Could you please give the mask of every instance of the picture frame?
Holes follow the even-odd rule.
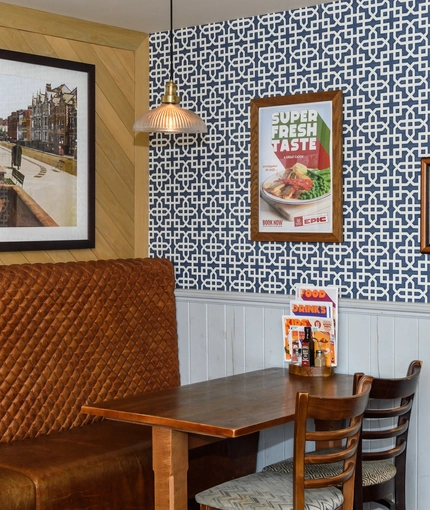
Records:
[[[306,242],[322,242],[341,243],[343,239],[343,181],[342,90],[301,94],[277,97],[251,99],[251,241]]]
[[[421,158],[421,198],[420,221],[420,251],[423,253],[430,253],[430,157]]]
[[[95,247],[95,66],[90,64],[0,49],[0,81],[2,93],[0,100],[0,251],[87,249]]]

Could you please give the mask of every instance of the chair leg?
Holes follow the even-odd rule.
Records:
[[[397,471],[395,479],[395,492],[393,495],[395,503],[394,510],[406,510],[406,494],[405,490],[406,472],[406,449],[396,460],[396,469]]]

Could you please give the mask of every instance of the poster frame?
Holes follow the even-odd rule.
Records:
[[[343,242],[343,147],[342,124],[343,120],[342,109],[342,90],[300,94],[294,95],[264,98],[256,98],[251,100],[250,114],[251,134],[251,148],[250,152],[251,162],[251,240],[256,241],[326,242],[339,243]],[[262,188],[262,181],[260,177],[260,134],[259,130],[260,114],[263,109],[281,107],[285,105],[297,105],[298,109],[312,108],[313,103],[330,102],[331,110],[330,142],[331,148],[331,231],[315,231],[315,225],[312,231],[306,231],[305,227],[299,232],[262,231],[261,224],[261,216],[260,195]]]

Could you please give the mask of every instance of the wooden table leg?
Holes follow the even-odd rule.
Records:
[[[153,464],[155,488],[155,510],[187,510],[188,505],[187,488],[188,454],[188,434],[183,432],[159,427],[153,427],[152,431],[153,455]]]

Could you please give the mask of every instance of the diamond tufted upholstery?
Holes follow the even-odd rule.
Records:
[[[2,266],[0,270],[0,424],[0,442],[6,442],[38,436],[91,423],[99,419],[80,413],[82,404],[179,385],[179,379],[173,269],[169,261],[157,259],[121,260]]]
[[[161,259],[130,259],[49,264],[25,264],[0,267],[0,510],[151,510],[154,506],[151,427],[105,420],[79,412],[84,404],[177,386],[180,382],[177,337],[174,270],[171,262]],[[188,489],[190,496],[212,484],[255,471],[258,434],[244,438],[205,445],[197,442],[190,451]]]
[[[105,421],[80,413],[82,404],[176,386],[180,383],[178,360],[173,266],[168,260],[154,259],[120,260],[1,266],[0,274],[0,508],[51,510],[70,509],[149,508],[153,506],[151,447],[151,428]]]

